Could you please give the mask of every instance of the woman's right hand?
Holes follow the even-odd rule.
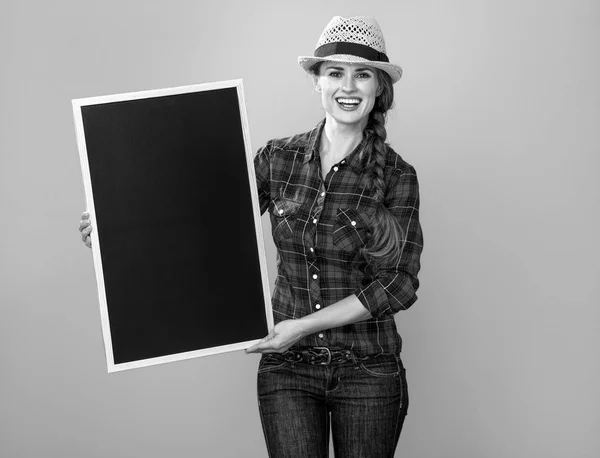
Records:
[[[92,231],[92,227],[91,223],[89,219],[89,214],[87,211],[82,213],[79,228],[79,230],[81,233],[82,240],[87,247],[90,248],[92,243],[90,234]]]

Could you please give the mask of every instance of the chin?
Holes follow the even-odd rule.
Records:
[[[368,120],[368,114],[365,115],[357,113],[340,112],[333,112],[335,113],[330,113],[333,118],[337,122],[341,124],[352,125],[357,125],[366,124]]]

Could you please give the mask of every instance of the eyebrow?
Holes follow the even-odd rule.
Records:
[[[374,71],[370,68],[366,67],[362,68],[358,68],[353,71],[357,72],[368,71],[372,72]],[[332,66],[327,66],[326,68],[327,70],[331,69],[340,71],[344,71],[344,68],[340,67]]]

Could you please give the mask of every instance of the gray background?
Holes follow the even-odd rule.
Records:
[[[391,58],[406,69],[387,128],[392,145],[420,174],[425,245],[419,302],[396,317],[403,338],[411,401],[397,456],[416,458],[457,457],[596,457],[599,452],[599,235],[600,7],[597,1],[480,0],[279,2],[241,1],[61,1],[55,2],[3,0],[0,18],[0,360],[0,456],[5,457],[163,457],[266,457],[255,397],[257,356],[238,352],[107,375],[91,253],[80,241],[77,225],[85,204],[70,99],[243,77],[254,151],[268,139],[310,129],[323,116],[318,99],[295,57],[311,53],[322,29],[333,15],[375,14],[382,26]],[[267,218],[263,219],[271,273],[275,262]],[[194,234],[180,234],[197,244]]]

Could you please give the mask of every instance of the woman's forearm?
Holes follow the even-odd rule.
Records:
[[[301,323],[304,335],[309,335],[325,329],[329,329],[365,320],[372,317],[369,311],[362,305],[357,296],[353,294],[319,311],[306,316],[298,320]]]
[[[246,350],[247,353],[255,353],[284,352],[301,339],[309,335],[323,330],[337,327],[371,318],[371,314],[362,304],[358,299],[356,295],[351,295],[323,309],[302,318],[285,320],[278,323],[267,336]]]

